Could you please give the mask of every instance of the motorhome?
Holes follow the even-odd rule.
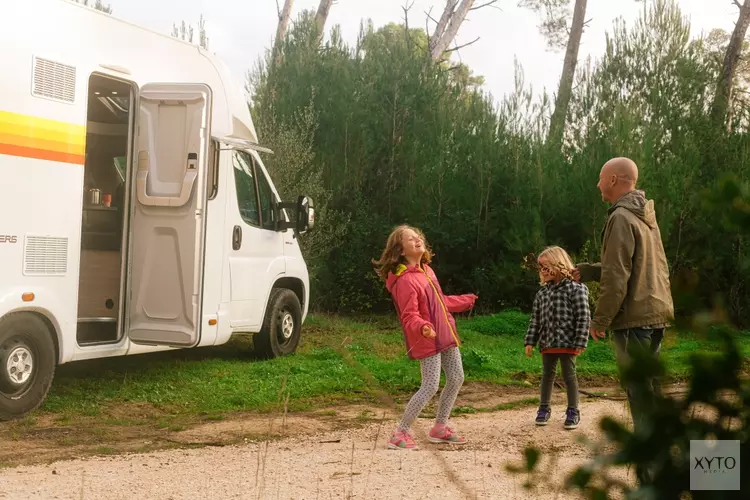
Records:
[[[57,365],[82,360],[226,343],[234,333],[254,333],[254,348],[267,357],[295,352],[309,305],[309,280],[298,239],[314,225],[314,206],[307,196],[283,203],[260,157],[273,152],[260,146],[244,95],[223,62],[198,46],[132,24],[68,0],[37,0],[8,3],[3,15],[0,97],[0,419],[18,418],[37,408],[47,395]]]

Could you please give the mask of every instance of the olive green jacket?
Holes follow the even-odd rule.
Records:
[[[596,281],[600,283],[599,297],[591,324],[592,328],[599,331],[624,329],[668,324],[675,317],[671,292],[668,266],[655,213],[653,200],[646,200],[644,191],[633,191],[624,195],[612,205],[608,212],[608,218],[602,233],[601,263],[595,264],[582,263],[578,265],[581,275],[581,282]]]

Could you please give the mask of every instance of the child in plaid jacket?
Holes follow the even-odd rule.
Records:
[[[568,405],[564,427],[568,429],[576,428],[580,421],[580,412],[578,406],[578,387],[575,364],[576,358],[586,349],[589,335],[590,319],[588,288],[572,279],[571,274],[574,268],[571,259],[565,250],[554,245],[544,250],[537,259],[542,286],[535,297],[530,322],[525,339],[525,351],[527,356],[531,357],[534,346],[539,346],[543,362],[540,404],[536,419],[536,425],[546,425],[551,415],[550,403],[552,387],[555,379],[558,361],[561,365],[567,391]]]

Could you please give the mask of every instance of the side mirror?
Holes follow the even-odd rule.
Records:
[[[300,234],[304,234],[314,228],[315,218],[314,204],[312,199],[308,196],[299,196],[296,203],[288,202],[277,203],[276,208],[278,213],[276,227],[279,232],[287,229],[294,229]],[[290,210],[292,217],[292,221],[288,222],[283,220],[281,211],[285,209]]]
[[[313,229],[315,222],[315,213],[313,200],[308,196],[299,196],[297,203],[297,230],[301,235]]]

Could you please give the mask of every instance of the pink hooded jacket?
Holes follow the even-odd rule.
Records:
[[[472,294],[445,296],[432,269],[426,263],[421,270],[418,266],[406,266],[402,264],[397,268],[396,273],[389,273],[385,286],[392,295],[398,316],[401,322],[408,355],[410,359],[423,359],[440,353],[451,347],[457,347],[460,343],[456,329],[455,321],[451,313],[467,311],[473,307],[476,297]],[[422,330],[425,325],[431,326],[436,333],[436,337],[432,339],[423,336]]]

